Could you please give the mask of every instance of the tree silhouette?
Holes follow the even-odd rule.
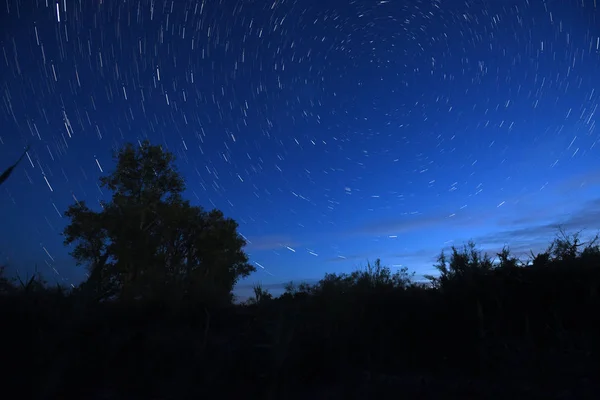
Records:
[[[92,293],[95,299],[115,298],[126,300],[136,299],[163,300],[167,297],[179,300],[192,298],[219,301],[232,301],[231,291],[238,279],[246,276],[255,270],[243,250],[246,242],[237,232],[237,223],[217,210],[207,211],[181,198],[185,187],[183,180],[173,165],[174,155],[144,141],[138,148],[129,143],[115,155],[117,163],[116,170],[101,179],[101,186],[113,191],[111,202],[101,202],[102,212],[92,211],[83,201],[71,205],[65,214],[72,222],[64,229],[65,244],[76,244],[71,254],[79,265],[87,265],[90,277],[84,284],[87,293]]]

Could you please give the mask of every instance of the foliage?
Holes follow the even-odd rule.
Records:
[[[15,286],[7,276],[6,278],[6,266],[4,265],[0,265],[0,294],[7,294],[15,291],[16,290]]]
[[[444,288],[458,280],[473,280],[476,276],[489,271],[494,268],[493,262],[486,252],[483,256],[476,248],[475,244],[471,240],[460,250],[454,246],[451,247],[452,253],[449,261],[443,250],[438,257],[437,264],[433,266],[440,272],[438,277],[427,275],[426,278],[430,280],[434,286]],[[500,253],[501,260],[508,258],[507,248]]]
[[[273,298],[272,294],[267,291],[269,290],[264,289],[261,285],[257,284],[258,285],[254,285],[253,289],[254,297],[249,298],[248,300],[248,304],[262,304],[273,299]]]
[[[232,288],[238,280],[255,270],[242,250],[246,242],[237,232],[237,223],[217,210],[206,211],[182,198],[185,185],[174,165],[174,156],[160,147],[144,142],[137,149],[129,143],[115,155],[117,163],[116,170],[101,179],[101,186],[113,191],[112,201],[102,203],[102,212],[93,211],[83,201],[70,206],[65,214],[71,221],[64,231],[66,245],[75,244],[72,255],[78,263],[88,266],[89,276],[84,289],[97,300],[112,298],[124,300],[140,299],[153,300],[166,300],[199,299],[207,301],[230,302]]]
[[[528,397],[553,398],[557,392],[571,398],[594,398],[600,389],[591,379],[598,354],[597,327],[600,322],[600,248],[595,239],[585,242],[567,234],[558,236],[546,251],[534,257],[545,262],[520,262],[506,246],[493,261],[470,243],[437,260],[441,274],[433,287],[418,286],[405,268],[393,272],[378,260],[364,268],[347,274],[328,274],[316,284],[289,284],[284,295],[274,299],[260,284],[254,287],[255,296],[248,304],[198,307],[191,302],[171,309],[149,302],[130,304],[118,302],[82,303],[83,290],[59,294],[47,286],[27,291],[29,278],[1,299],[11,347],[4,352],[5,360],[17,371],[28,369],[27,382],[20,374],[10,380],[15,387],[30,388],[23,397],[54,398],[92,398],[102,391],[112,391],[111,398],[196,398],[200,397],[315,398],[327,387],[342,387],[322,396],[329,398],[422,398],[489,398]],[[180,211],[158,219],[156,227],[185,222],[174,218]],[[161,262],[177,264],[178,260],[163,258]],[[178,273],[161,274],[176,280]],[[215,236],[211,245],[226,239]],[[182,229],[181,236],[192,234]]]
[[[311,285],[306,283],[301,283],[298,287],[291,283],[285,287],[285,295],[293,297],[301,294],[310,295],[344,294],[371,293],[375,293],[408,288],[412,283],[411,279],[415,275],[409,273],[406,267],[400,269],[393,273],[389,267],[382,266],[379,258],[372,265],[369,261],[364,269],[359,269],[348,274],[346,273],[339,274],[331,273],[327,273],[324,278],[315,285]]]
[[[39,271],[37,269],[37,265],[33,274],[22,277],[17,273],[15,276],[10,278],[6,276],[6,265],[0,265],[0,294],[7,294],[11,295],[20,294],[46,294],[50,293],[62,295],[66,294],[67,290],[58,284],[52,287]]]

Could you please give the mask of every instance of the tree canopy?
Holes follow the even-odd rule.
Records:
[[[218,210],[206,211],[201,207],[192,205],[181,197],[186,185],[174,165],[174,155],[145,141],[138,147],[128,143],[115,154],[116,168],[112,173],[100,179],[101,186],[113,192],[111,202],[101,202],[102,211],[93,211],[83,201],[72,205],[65,212],[70,221],[64,232],[66,245],[75,245],[71,254],[79,265],[87,265],[89,276],[83,287],[97,299],[111,298],[160,300],[170,296],[176,299],[192,298],[215,301],[231,301],[233,288],[237,281],[255,271],[243,249],[246,243],[237,230],[238,224]]]

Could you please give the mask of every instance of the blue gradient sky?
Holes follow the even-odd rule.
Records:
[[[357,1],[325,0],[257,2],[239,1],[49,1],[9,1],[0,6],[0,169],[14,163],[27,143],[32,146],[25,160],[0,190],[0,258],[14,270],[31,273],[35,265],[51,280],[75,284],[85,276],[82,268],[75,267],[59,235],[67,221],[60,214],[77,198],[93,206],[110,195],[97,187],[98,177],[114,167],[110,152],[117,146],[147,138],[175,153],[187,184],[187,196],[196,204],[220,209],[240,223],[240,232],[248,239],[247,251],[259,270],[239,287],[242,294],[256,281],[276,290],[284,281],[320,279],[326,272],[348,272],[379,257],[393,268],[403,265],[419,274],[431,273],[434,260],[442,249],[472,239],[484,250],[497,251],[506,243],[519,255],[544,248],[556,233],[556,224],[593,235],[600,226],[600,134],[597,128],[600,85],[600,12],[591,1]]]

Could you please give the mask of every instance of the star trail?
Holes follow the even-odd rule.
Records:
[[[600,135],[597,124],[600,95],[600,12],[595,0],[552,1],[332,0],[207,1],[8,0],[0,6],[0,170],[9,167],[30,146],[22,162],[0,190],[0,261],[22,274],[38,269],[49,279],[67,285],[79,283],[86,272],[75,264],[62,244],[63,212],[75,201],[84,200],[94,208],[111,195],[98,187],[98,179],[113,168],[112,152],[125,143],[148,139],[174,153],[187,185],[186,197],[208,209],[215,207],[236,220],[249,245],[245,248],[258,271],[241,285],[256,281],[274,285],[292,280],[318,279],[326,272],[346,272],[377,258],[391,267],[405,266],[419,274],[431,273],[433,261],[442,249],[472,238],[481,249],[495,252],[508,243],[516,254],[545,247],[558,225],[591,233],[600,227]]]

